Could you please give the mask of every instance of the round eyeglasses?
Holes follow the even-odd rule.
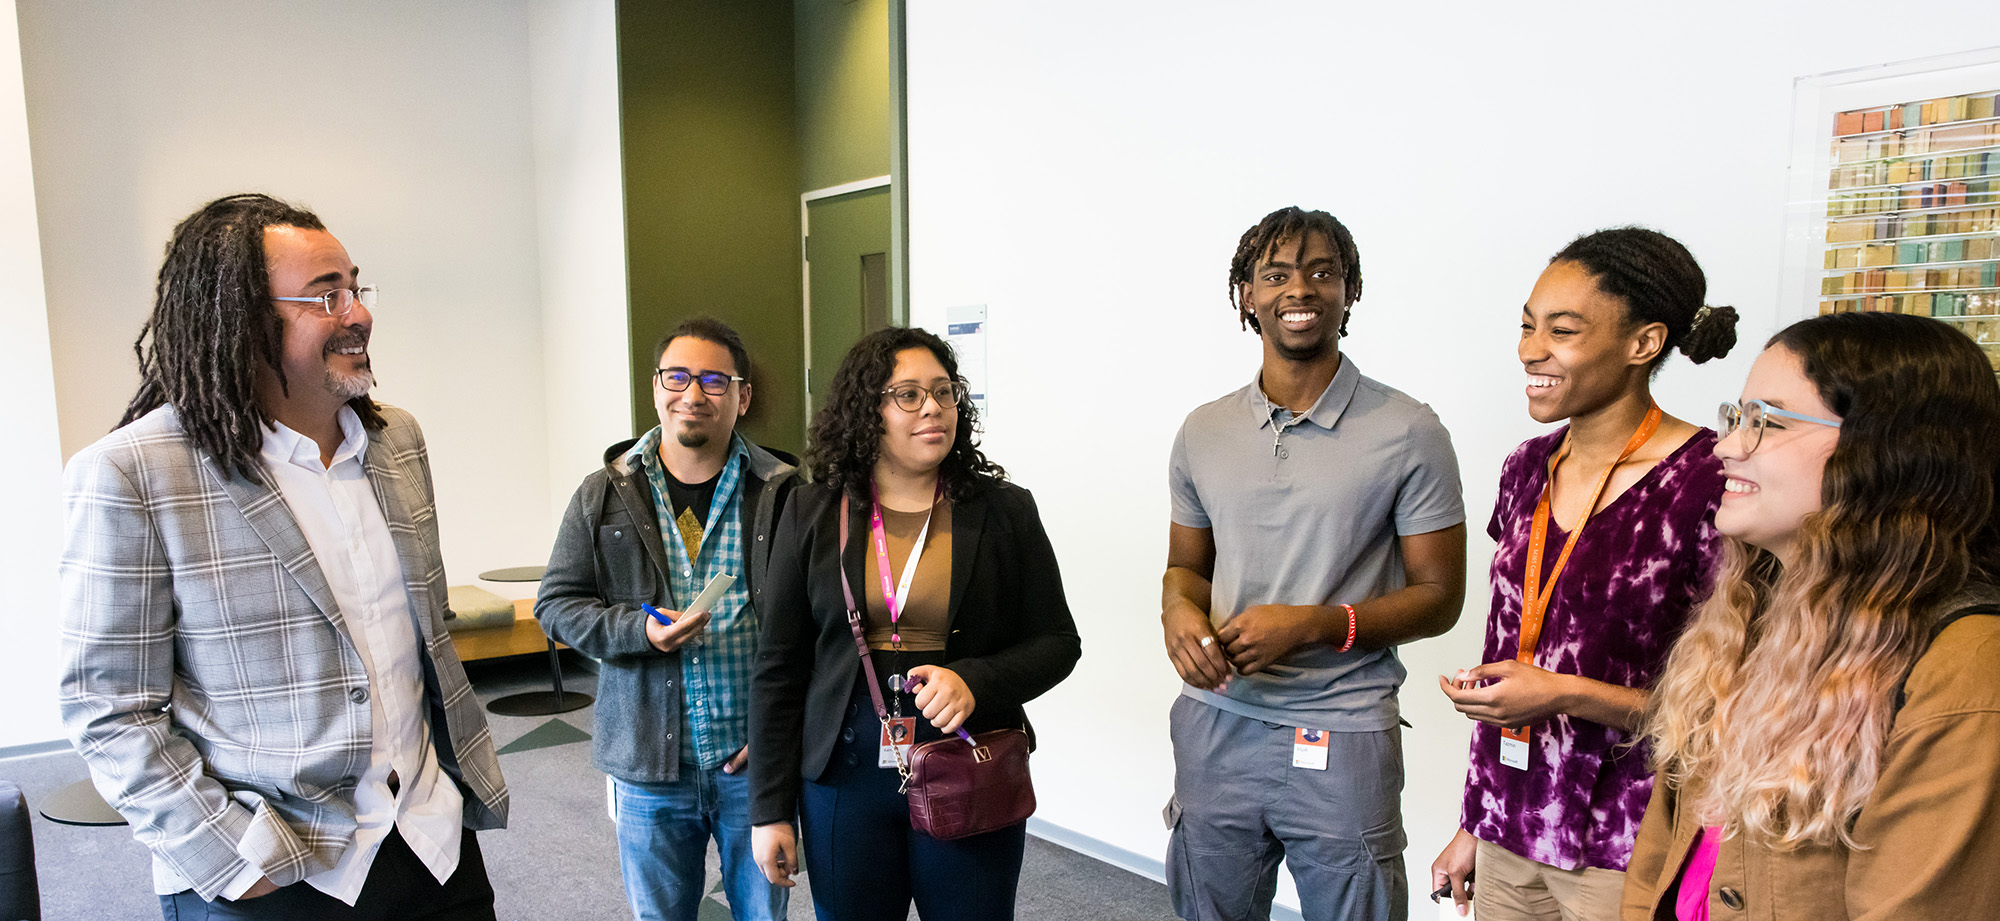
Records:
[[[1841,422],[1775,408],[1761,400],[1745,400],[1741,406],[1727,402],[1722,403],[1718,409],[1717,424],[1718,438],[1726,437],[1740,428],[1743,433],[1741,439],[1745,456],[1756,450],[1767,427],[1785,428],[1784,423],[1771,421],[1776,418],[1840,428]]]
[[[742,377],[715,372],[705,372],[697,374],[678,368],[658,369],[654,376],[657,383],[665,389],[674,392],[686,392],[691,382],[698,383],[701,392],[713,396],[720,396],[726,393],[731,383],[745,381]]]
[[[371,285],[354,288],[337,288],[318,296],[302,297],[287,297],[273,296],[272,300],[290,302],[318,304],[329,317],[339,318],[351,313],[357,301],[372,313],[376,308],[378,299],[378,287]]]
[[[955,411],[968,399],[968,390],[964,382],[952,381],[925,388],[909,382],[885,389],[881,392],[887,396],[901,409],[907,412],[917,412],[921,410],[926,398],[934,400],[942,410]]]

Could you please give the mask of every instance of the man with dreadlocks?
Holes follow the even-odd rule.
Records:
[[[1268,917],[1280,860],[1289,864],[1307,919],[1405,919],[1409,910],[1400,809],[1403,771],[1396,692],[1405,676],[1394,646],[1445,632],[1456,622],[1464,595],[1465,527],[1457,463],[1445,429],[1429,407],[1362,374],[1338,346],[1362,284],[1357,250],[1346,227],[1328,213],[1290,208],[1273,212],[1242,236],[1229,271],[1230,299],[1242,325],[1262,337],[1262,367],[1249,385],[1189,413],[1173,446],[1170,465],[1172,508],[1162,619],[1168,656],[1186,683],[1170,714],[1177,780],[1166,814],[1172,831],[1166,870],[1176,912],[1188,921],[1236,921]]]
[[[494,919],[493,895],[473,830],[504,826],[509,800],[485,721],[446,631],[446,591],[425,442],[409,414],[372,401],[368,348],[376,293],[316,215],[263,195],[233,195],[210,203],[177,225],[157,280],[155,307],[136,344],[142,381],[117,430],[77,454],[66,467],[67,537],[61,565],[63,721],[98,786],[154,856],[154,886],[166,918]]]

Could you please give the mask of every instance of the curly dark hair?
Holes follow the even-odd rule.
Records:
[[[1657,322],[1668,328],[1664,346],[1651,365],[1655,374],[1669,353],[1677,348],[1696,365],[1726,355],[1736,342],[1737,312],[1730,306],[1705,306],[1706,282],[1704,271],[1684,245],[1664,233],[1635,225],[1601,230],[1578,237],[1550,259],[1550,263],[1572,262],[1593,276],[1599,289],[1623,302],[1628,321],[1635,326]]]
[[[922,328],[887,327],[865,335],[848,351],[832,379],[826,401],[813,418],[805,463],[815,482],[864,500],[868,496],[885,429],[882,420],[883,391],[895,367],[898,353],[915,347],[928,348],[953,380],[964,383],[950,345]],[[969,398],[958,403],[958,422],[953,443],[938,472],[947,498],[956,501],[1007,478],[1004,469],[987,458],[977,446],[978,413]]]
[[[1253,312],[1244,309],[1239,300],[1240,286],[1248,282],[1256,265],[1279,243],[1310,233],[1323,234],[1335,250],[1342,269],[1345,292],[1348,302],[1343,311],[1339,335],[1345,338],[1352,304],[1361,298],[1362,280],[1357,247],[1348,229],[1335,217],[1324,211],[1304,211],[1294,205],[1269,213],[1257,224],[1244,232],[1231,262],[1228,281],[1230,303],[1238,314],[1240,325],[1261,335],[1261,327]]]
[[[260,362],[273,369],[281,386],[288,386],[281,363],[282,320],[271,304],[263,238],[267,228],[285,226],[324,232],[325,226],[314,213],[260,193],[229,195],[206,204],[175,227],[157,278],[154,309],[134,344],[142,380],[118,425],[124,426],[164,404],[172,404],[190,441],[228,470],[253,481],[262,479],[259,455],[270,417],[256,399],[255,372]],[[365,427],[374,431],[387,425],[373,400],[365,394],[348,401]]]

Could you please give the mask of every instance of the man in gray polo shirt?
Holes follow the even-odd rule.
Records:
[[[1228,279],[1240,321],[1263,339],[1262,366],[1250,385],[1190,412],[1175,442],[1171,460],[1172,519],[1162,615],[1167,653],[1186,684],[1170,716],[1177,769],[1166,874],[1178,915],[1190,921],[1235,921],[1268,917],[1281,858],[1291,868],[1307,919],[1405,919],[1409,908],[1400,807],[1403,772],[1396,691],[1405,676],[1394,645],[1450,630],[1461,610],[1466,562],[1464,515],[1456,460],[1446,431],[1429,407],[1364,375],[1339,349],[1349,309],[1362,290],[1358,254],[1347,228],[1326,212],[1285,208],[1243,234]]]

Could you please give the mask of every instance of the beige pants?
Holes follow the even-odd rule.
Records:
[[[1500,846],[1480,840],[1475,857],[1474,916],[1480,921],[1617,921],[1625,878],[1624,872],[1599,868],[1564,870],[1520,856]]]

